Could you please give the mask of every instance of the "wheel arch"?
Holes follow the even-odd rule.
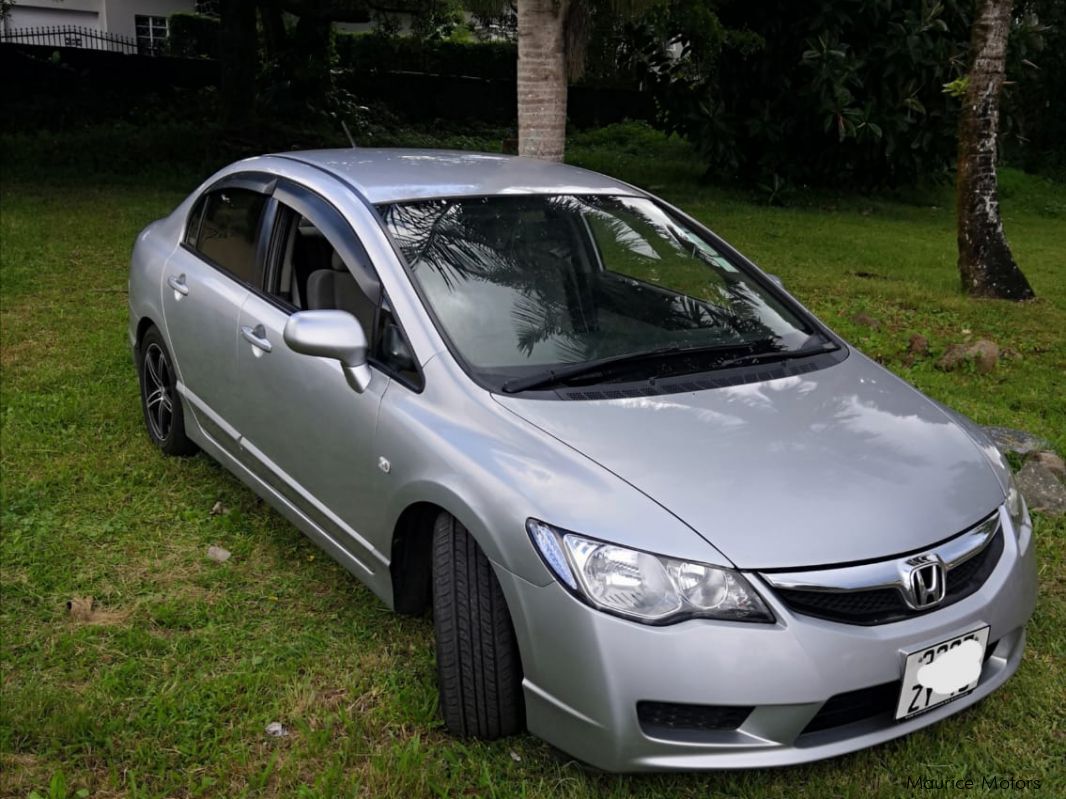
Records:
[[[393,595],[393,607],[396,612],[407,615],[421,615],[429,606],[431,601],[432,545],[434,523],[442,512],[452,513],[434,502],[416,501],[406,507],[400,514],[394,526],[391,544],[390,571]]]
[[[465,527],[494,566],[506,568],[498,542],[484,518],[451,487],[437,483],[427,483],[408,493],[392,527],[390,547],[390,571],[393,607],[399,613],[418,615],[427,609],[431,600],[433,525],[441,512],[448,513]],[[514,611],[509,609],[513,621]]]
[[[137,323],[135,331],[135,346],[139,351],[144,336],[151,327],[156,327],[158,330],[160,326],[149,316],[142,316]]]

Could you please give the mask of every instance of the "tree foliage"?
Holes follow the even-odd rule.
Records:
[[[649,16],[629,32],[631,54],[659,101],[663,125],[695,141],[715,175],[765,181],[846,182],[862,186],[903,183],[946,172],[955,153],[954,132],[958,102],[942,88],[962,75],[968,43],[970,3],[965,0],[821,0],[817,3],[674,0],[665,12]]]

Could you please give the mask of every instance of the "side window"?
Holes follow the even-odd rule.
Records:
[[[371,360],[417,390],[421,388],[422,377],[408,344],[386,301],[379,306],[367,296],[354,275],[358,272],[376,274],[368,255],[352,231],[338,234],[337,226],[325,223],[332,236],[347,235],[344,242],[333,242],[314,220],[303,215],[279,200],[275,225],[272,235],[270,263],[265,284],[266,291],[285,306],[297,310],[342,310],[351,314],[359,321],[370,344]],[[359,264],[347,264],[346,259],[361,259]],[[337,250],[338,245],[347,254],[343,257]]]
[[[356,317],[362,325],[368,341],[372,340],[375,305],[361,288],[345,261],[320,228],[311,220],[280,202],[274,239],[274,264],[267,289],[274,297],[298,310],[316,310],[327,309],[344,310]],[[353,249],[357,257],[364,258],[363,266],[369,266],[369,258],[357,240]]]
[[[257,283],[256,261],[257,237],[260,221],[267,197],[257,192],[237,188],[214,191],[207,195],[195,247],[199,252],[243,281],[253,285]]]

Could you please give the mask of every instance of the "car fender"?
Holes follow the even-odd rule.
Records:
[[[394,384],[387,390],[379,413],[377,439],[390,476],[383,493],[385,509],[378,547],[387,553],[391,548],[391,538],[402,513],[414,503],[429,502],[444,508],[466,526],[491,561],[534,584],[545,585],[553,579],[534,547],[525,527],[528,518],[537,518],[563,529],[626,546],[731,568],[732,563],[688,525],[613,473],[495,403],[487,391],[475,389],[453,361],[443,354],[430,360],[425,367],[426,387],[421,394]]]

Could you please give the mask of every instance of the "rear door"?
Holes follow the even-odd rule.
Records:
[[[229,177],[204,192],[193,207],[181,245],[168,260],[163,278],[162,303],[165,325],[179,380],[179,389],[203,432],[231,453],[236,452],[236,415],[240,407],[237,379],[237,344],[239,314],[251,287],[260,283],[264,220],[273,179],[258,174]]]

